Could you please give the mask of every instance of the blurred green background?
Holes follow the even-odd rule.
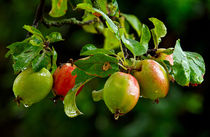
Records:
[[[171,87],[168,95],[165,99],[161,99],[159,104],[155,104],[151,101],[146,99],[140,99],[136,107],[130,112],[116,121],[115,120],[102,101],[97,103],[93,102],[91,96],[91,90],[102,86],[96,80],[88,84],[92,85],[92,89],[83,88],[85,89],[77,98],[78,106],[85,115],[72,119],[69,118],[64,114],[62,101],[55,105],[49,99],[53,97],[52,93],[40,103],[34,104],[31,108],[18,107],[13,100],[14,96],[12,90],[12,85],[15,78],[11,65],[11,60],[3,58],[7,51],[6,46],[14,42],[23,40],[27,33],[21,28],[25,24],[32,24],[36,7],[40,0],[0,0],[0,103],[0,136],[4,137],[78,137],[90,136],[105,137],[175,137],[210,137],[210,107],[209,99],[210,95],[209,90],[209,74],[208,70],[209,62],[209,52],[210,40],[209,36],[210,28],[210,0],[130,0],[118,0],[120,12],[134,14],[143,22],[147,24],[151,27],[152,25],[148,20],[149,17],[156,17],[164,22],[168,29],[168,33],[161,44],[160,47],[170,47],[174,46],[176,40],[180,37],[183,50],[198,52],[203,56],[206,63],[206,70],[205,81],[197,87],[180,87],[175,83],[171,83]],[[58,53],[58,63],[66,62],[70,58],[79,59],[79,51],[84,44],[91,43],[102,46],[104,39],[102,35],[95,35],[84,32],[81,27],[73,25],[68,25],[58,28],[47,28],[40,23],[39,29],[45,33],[56,31],[60,31],[66,41],[57,43],[55,47]],[[50,0],[46,0],[45,14],[50,11]]]

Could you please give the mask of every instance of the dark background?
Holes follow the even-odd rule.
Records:
[[[180,38],[183,50],[197,52],[203,56],[206,64],[206,68],[205,81],[197,87],[180,87],[175,83],[171,83],[171,87],[168,95],[165,99],[161,99],[159,104],[155,104],[151,101],[146,99],[140,99],[136,107],[130,112],[117,121],[113,120],[113,117],[102,101],[97,103],[92,101],[90,89],[85,89],[77,98],[78,106],[85,115],[72,119],[69,118],[64,114],[62,101],[55,105],[48,99],[53,96],[52,93],[42,101],[29,108],[17,107],[16,103],[13,101],[14,97],[12,90],[12,86],[15,76],[11,67],[12,63],[10,59],[5,59],[4,55],[7,51],[6,46],[14,42],[23,40],[27,33],[21,28],[25,24],[32,24],[36,7],[39,2],[38,0],[0,0],[0,137],[44,137],[49,136],[53,137],[64,136],[75,137],[92,136],[109,137],[107,136],[137,137],[210,137],[210,109],[209,96],[210,98],[209,87],[210,81],[208,68],[209,64],[210,28],[210,0],[140,0],[136,1],[132,0],[118,1],[121,12],[126,13],[135,14],[142,22],[147,24],[151,29],[152,25],[148,20],[149,17],[155,17],[163,21],[166,25],[168,29],[168,33],[159,47],[173,47],[177,39]],[[66,62],[70,58],[79,59],[79,51],[84,44],[91,43],[95,44],[100,48],[103,43],[103,36],[86,33],[78,26],[72,25],[68,25],[58,28],[47,28],[40,23],[39,29],[46,34],[53,31],[60,31],[66,41],[55,44],[55,47],[58,53],[58,63]],[[50,8],[50,0],[46,2],[45,13],[49,12]],[[97,85],[97,81],[93,81],[92,88]]]

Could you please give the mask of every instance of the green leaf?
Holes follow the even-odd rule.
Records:
[[[159,43],[161,42],[161,39],[163,36],[164,38],[167,32],[166,25],[165,27],[164,23],[156,18],[152,18],[154,17],[148,19],[154,24],[154,28],[152,29],[151,30],[152,34],[155,47],[156,48],[158,48]]]
[[[127,14],[122,14],[131,25],[137,33],[140,38],[142,28],[142,24],[139,20],[135,15]]]
[[[85,45],[82,49],[80,53],[81,56],[85,56],[99,54],[116,55],[115,54],[113,50],[111,50],[101,49],[97,48],[93,45],[92,44],[89,44]]]
[[[91,50],[96,50],[97,48],[92,44],[85,44],[87,45],[83,46],[80,53],[81,53]]]
[[[119,39],[117,39],[114,33],[107,28],[105,30],[104,28],[104,33],[103,33],[105,38],[104,43],[104,49],[108,50],[118,48],[120,46],[120,42]]]
[[[77,108],[76,103],[76,94],[78,90],[79,90],[82,85],[83,84],[79,84],[77,85],[72,89],[70,90],[66,96],[65,96],[64,100],[63,104],[64,102],[64,110],[66,115],[71,118],[78,116],[78,115],[82,115],[83,113]]]
[[[106,77],[110,75],[115,72],[119,71],[118,64],[118,60],[116,58],[103,54],[97,54],[95,55],[81,59],[76,61],[75,64],[78,68],[86,72],[87,72],[87,74],[100,77]]]
[[[103,89],[96,91],[95,89],[92,93],[92,97],[95,102],[97,102],[103,99]]]
[[[5,58],[6,56],[6,58],[10,56],[11,55],[17,56],[17,55],[21,53],[28,44],[27,42],[16,42],[14,43],[13,43],[6,47],[10,50],[6,53]]]
[[[201,84],[203,81],[204,80],[203,77],[205,73],[205,64],[203,59],[201,55],[197,53],[193,52],[185,52],[185,53],[187,57],[190,69],[190,83],[193,84]]]
[[[64,110],[67,116],[72,118],[82,114],[84,114],[77,108],[76,103],[76,94],[79,89],[93,78],[94,78],[94,76],[90,76],[85,73],[86,72],[79,70],[77,67],[72,73],[73,75],[77,75],[77,78],[76,79],[74,88],[70,90],[66,96],[65,95],[64,102]]]
[[[56,65],[57,59],[57,53],[54,48],[53,46],[52,49],[52,67],[51,74],[53,74],[57,68],[57,63]]]
[[[43,68],[47,68],[50,63],[51,65],[51,59],[49,55],[45,52],[43,52],[43,53],[38,55],[32,62],[32,67],[33,71],[37,72],[41,70]]]
[[[47,36],[46,37],[47,41],[51,43],[58,42],[59,41],[63,41],[62,36],[59,32],[53,32],[51,33]]]
[[[177,40],[177,41],[173,54],[174,65],[172,67],[173,71],[173,75],[178,84],[182,85],[183,86],[187,86],[190,84],[194,85],[201,84],[203,81],[203,77],[205,73],[205,64],[203,59],[201,55],[197,53],[193,52],[186,52],[182,51],[180,44],[180,40]]]
[[[158,51],[155,53],[164,53],[168,55],[171,55],[173,53],[174,49],[175,48],[171,48],[165,49],[160,48],[156,50]]]
[[[42,34],[39,30],[32,26],[28,25],[24,25],[23,28],[29,32],[33,34],[38,36],[44,40],[44,38]]]
[[[76,10],[77,9],[82,9],[89,12],[93,13],[94,11],[92,5],[88,3],[81,3],[77,4]]]
[[[81,3],[77,5],[77,8],[85,10],[92,13],[96,12],[100,14],[106,21],[106,23],[108,27],[111,31],[115,33],[116,37],[119,38],[118,35],[119,37],[119,32],[118,28],[114,23],[105,13],[98,9],[92,7],[92,5],[87,3]]]
[[[66,14],[67,8],[67,0],[52,0],[52,7],[50,12],[49,13],[50,16],[55,17],[60,17]]]
[[[146,53],[148,48],[148,43],[147,43],[149,36],[148,37],[148,32],[146,31],[145,30],[147,30],[146,27],[144,31],[145,31],[145,34],[146,35],[142,35],[142,38],[141,43],[135,40],[127,38],[125,38],[124,31],[125,30],[121,29],[123,31],[120,31],[120,33],[122,41],[124,44],[131,52],[134,56],[140,56]]]
[[[81,70],[77,68],[72,71],[72,75],[77,75],[75,82],[75,85],[80,84],[85,82],[86,80],[95,78],[95,76],[89,75],[84,71]]]
[[[31,44],[34,46],[43,46],[44,43],[41,37],[36,35],[32,35],[30,38],[29,43],[30,41],[30,45]]]
[[[95,22],[94,24],[82,25],[82,28],[87,32],[96,34],[97,32],[96,28],[95,27]],[[83,20],[81,21],[85,22],[90,20],[94,20],[96,17],[88,12],[85,12],[84,17],[83,15]]]
[[[13,62],[14,60],[13,68],[16,74],[17,73],[25,69],[29,66],[31,62],[35,57],[39,55],[40,52],[43,48],[39,46],[32,46],[32,45],[28,43],[29,44],[25,45],[25,49],[19,54],[15,56],[13,56]]]
[[[102,15],[103,17],[106,21],[106,23],[109,29],[113,32],[114,32],[117,37],[118,37],[119,33],[118,27],[114,24],[114,23],[106,14],[99,10],[95,8],[93,8],[95,12],[96,12]]]
[[[110,14],[108,15],[113,16],[119,17],[119,9],[118,5],[117,0],[112,0],[112,2],[108,5]]]
[[[187,57],[185,53],[183,51],[180,45],[180,40],[177,40],[173,54],[174,65],[172,66],[173,70],[173,74],[175,79],[177,83],[183,86],[188,86],[190,81],[190,69]]]
[[[108,10],[107,12],[107,0],[97,0],[93,1],[93,3],[94,7],[102,11],[107,14]]]
[[[141,55],[145,54],[147,52],[149,43],[151,36],[149,29],[144,23],[142,26],[142,31],[141,29],[142,32],[140,40],[141,53],[139,54]]]

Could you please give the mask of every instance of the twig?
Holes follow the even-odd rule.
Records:
[[[38,26],[39,22],[42,18],[43,16],[43,12],[45,1],[46,0],[40,0],[40,2],[36,10],[35,18],[34,18],[32,26],[34,26],[36,29]],[[31,36],[30,35],[29,31],[26,36],[27,37]]]
[[[62,26],[66,24],[73,24],[82,26],[83,25],[87,25],[98,21],[99,20],[95,19],[87,21],[80,21],[75,18],[64,19],[55,21],[46,19],[47,18],[43,18],[42,22],[44,22],[42,23],[48,27],[53,26],[58,27]]]
[[[43,16],[43,12],[45,1],[46,0],[40,0],[40,3],[36,11],[35,19],[34,20],[32,25],[36,28],[37,26],[38,28],[38,24],[40,20],[41,20]]]

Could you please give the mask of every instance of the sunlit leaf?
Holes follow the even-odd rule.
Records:
[[[47,68],[49,64],[50,65],[51,64],[51,60],[50,55],[49,56],[46,52],[42,52],[44,53],[38,55],[32,62],[32,69],[36,72],[40,71],[42,68]]]
[[[202,83],[204,79],[203,79],[205,72],[205,64],[203,59],[201,55],[197,53],[193,52],[185,52],[185,53],[187,57],[190,69],[190,83],[193,84],[200,84]]]
[[[23,28],[32,34],[36,35],[43,39],[44,41],[44,38],[42,34],[39,30],[32,26],[28,25],[24,25]]]
[[[47,41],[51,43],[58,42],[59,41],[63,41],[62,36],[59,32],[54,32],[50,33],[50,34],[46,36]]]
[[[122,14],[131,25],[136,31],[139,37],[140,37],[141,33],[142,24],[139,20],[135,15],[127,14]]]
[[[120,46],[120,42],[119,39],[117,39],[114,33],[107,28],[105,30],[104,28],[104,33],[103,33],[105,37],[104,42],[104,49],[108,49],[107,50],[118,48]]]
[[[67,8],[67,0],[52,0],[52,7],[50,12],[49,13],[50,16],[55,17],[60,17],[66,14]]]
[[[36,35],[32,35],[30,38],[29,42],[34,46],[43,46],[44,42],[43,42],[42,38]]]
[[[154,24],[154,28],[152,29],[151,30],[152,34],[155,47],[156,49],[161,41],[161,39],[163,36],[164,38],[167,32],[166,25],[165,27],[164,23],[156,18],[152,18],[154,17],[148,19]]]
[[[177,40],[173,54],[174,65],[173,66],[173,71],[174,77],[177,83],[183,86],[188,86],[190,81],[190,68],[188,62],[187,56],[186,55],[183,51],[180,45],[180,40]]]

